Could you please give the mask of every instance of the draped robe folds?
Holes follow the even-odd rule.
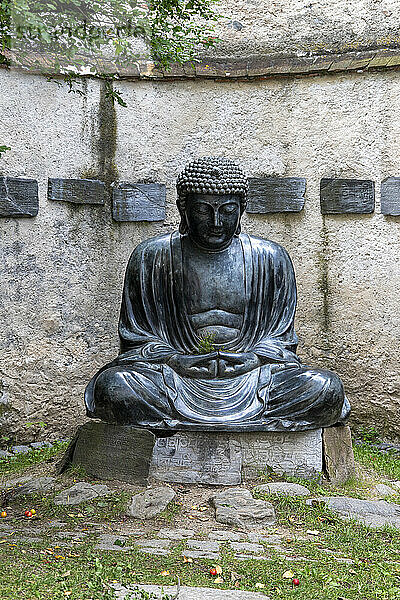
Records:
[[[228,378],[200,379],[181,377],[166,362],[177,353],[194,354],[198,345],[198,339],[190,321],[185,302],[181,236],[176,232],[145,241],[133,251],[126,272],[119,326],[121,354],[97,373],[86,388],[85,399],[88,415],[112,422],[142,426],[157,429],[179,429],[233,431],[269,431],[302,430],[330,426],[346,420],[350,409],[340,379],[332,373],[300,366],[296,355],[297,339],[294,329],[296,302],[296,286],[292,264],[286,251],[278,244],[243,234],[239,236],[243,252],[245,280],[245,310],[240,332],[236,339],[219,346],[226,352],[254,352],[260,359],[261,365],[248,373]]]

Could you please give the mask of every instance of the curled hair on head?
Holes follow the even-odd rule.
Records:
[[[221,157],[203,157],[193,161],[186,165],[185,169],[180,173],[177,179],[177,205],[181,216],[181,220],[179,230],[181,234],[187,233],[188,227],[186,220],[186,198],[192,194],[231,195],[239,197],[241,214],[244,212],[247,202],[247,198],[248,184],[246,175],[238,165],[229,159]],[[239,235],[240,231],[240,222],[239,224],[235,235]]]

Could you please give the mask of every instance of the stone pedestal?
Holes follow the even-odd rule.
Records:
[[[236,485],[241,483],[242,459],[241,447],[237,440],[239,434],[233,434],[197,432],[182,432],[176,433],[170,437],[157,439],[154,447],[149,476],[160,481],[183,483],[197,483],[221,485]]]
[[[305,478],[313,478],[322,472],[323,465],[322,448],[322,429],[303,432],[281,432],[223,433],[199,432],[178,432],[167,438],[158,438],[154,448],[150,472],[152,478],[162,481],[181,483],[197,483],[221,485],[237,485],[244,479],[252,479],[264,474],[272,472],[280,475],[295,476]]]
[[[355,466],[350,427],[335,427],[324,429],[323,434],[323,443],[324,465],[327,476],[332,483],[343,483],[350,479],[355,473]]]
[[[194,483],[214,485],[237,485],[244,481],[273,473],[310,479],[317,477],[326,469],[329,478],[338,483],[346,481],[354,472],[354,461],[351,444],[351,435],[348,427],[341,427],[300,432],[257,432],[245,433],[195,432],[181,431],[162,437],[145,429],[128,426],[112,425],[92,420],[79,428],[59,466],[60,473],[71,463],[82,466],[87,473],[99,479],[113,479],[144,485],[149,477],[158,481],[174,483]]]
[[[58,473],[62,472],[71,464],[82,466],[87,474],[102,480],[117,480],[140,485],[146,485],[148,476],[155,439],[155,435],[146,429],[129,426],[114,425],[96,421],[86,423],[78,429],[58,467]]]

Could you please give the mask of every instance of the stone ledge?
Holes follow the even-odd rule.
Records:
[[[88,64],[105,73],[116,73],[120,79],[139,80],[176,80],[195,79],[232,80],[247,80],[262,79],[277,76],[288,76],[313,75],[340,72],[362,71],[371,69],[396,68],[400,65],[400,48],[379,48],[339,53],[327,53],[316,55],[293,56],[287,55],[255,55],[243,58],[229,57],[204,58],[194,65],[188,64],[182,65],[174,64],[168,72],[158,67],[150,60],[140,60],[128,66],[122,66],[113,60],[101,57],[95,60],[91,57],[82,57]],[[11,67],[38,74],[49,74],[54,73],[54,56],[37,52],[33,52],[24,58],[24,63],[19,63],[15,55],[9,51],[7,57],[10,62]],[[9,68],[5,64],[0,67]]]
[[[57,469],[61,474],[71,463],[82,466],[88,474],[98,479],[124,481],[135,484],[146,484],[148,476],[154,480],[171,483],[219,485],[239,485],[242,481],[256,479],[261,475],[275,474],[313,479],[321,477],[324,470],[329,478],[337,482],[344,482],[354,473],[354,461],[349,427],[343,426],[324,430],[320,429],[294,432],[228,432],[179,431],[165,435],[159,432],[155,434],[145,429],[124,425],[113,425],[91,420],[78,429]]]

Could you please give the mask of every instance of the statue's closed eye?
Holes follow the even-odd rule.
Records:
[[[221,207],[220,211],[226,214],[231,214],[236,211],[237,206],[234,204],[229,204]]]

